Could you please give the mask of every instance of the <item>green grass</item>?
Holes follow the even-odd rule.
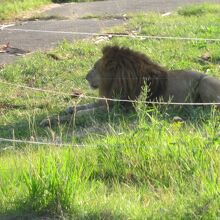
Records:
[[[13,20],[17,18],[21,18],[24,14],[24,12],[26,12],[30,10],[36,9],[43,6],[44,5],[51,3],[51,1],[49,0],[37,0],[39,1],[31,0],[26,0],[24,1],[20,0],[16,1],[10,0],[0,0],[0,21],[2,21]]]
[[[219,13],[219,5],[205,3],[203,4],[197,5],[191,6],[193,5],[187,6],[185,7],[180,9],[179,11],[178,9],[178,14],[185,16],[200,16],[206,14]]]
[[[57,3],[76,2],[86,2],[95,1],[93,0],[15,0],[0,0],[0,22],[4,22],[10,20],[20,19],[30,11],[33,10],[38,9],[46,5],[53,3]]]
[[[42,147],[35,145],[0,142],[0,220],[8,217],[34,219],[38,216],[61,217],[73,219],[214,219],[220,218],[220,150],[220,113],[214,108],[193,107],[178,109],[165,107],[136,105],[136,112],[122,113],[117,107],[110,113],[99,113],[82,118],[78,118],[69,125],[64,125],[48,129],[43,129],[38,127],[40,120],[48,115],[56,114],[75,102],[86,103],[92,100],[74,100],[68,95],[53,95],[4,85],[0,83],[0,137],[27,140],[70,143],[68,147],[56,147],[48,145]],[[106,42],[96,45],[90,40],[78,41],[73,44],[63,42],[49,54],[55,54],[59,59],[55,60],[52,56],[42,52],[38,52],[0,70],[0,79],[9,82],[63,92],[70,94],[77,89],[89,95],[98,95],[96,91],[90,90],[85,80],[85,75],[95,62],[101,55],[101,48],[107,44],[116,44],[129,47],[145,53],[157,62],[170,69],[194,69],[219,78],[220,42],[207,42],[160,40],[141,40],[133,38],[113,38],[110,42]],[[206,5],[193,7],[203,8],[203,14],[182,15],[192,8],[185,8],[165,18],[158,14],[149,14],[133,15],[125,26],[114,28],[114,31],[152,35],[215,38],[219,38],[219,6]],[[173,116],[181,116],[185,122],[173,122]],[[207,61],[199,58],[207,52],[211,58]],[[72,147],[77,144],[82,144],[87,146],[82,148]],[[206,8],[216,8],[210,11]]]

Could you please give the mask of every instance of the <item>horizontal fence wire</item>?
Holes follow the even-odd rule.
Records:
[[[95,147],[102,146],[99,144],[84,144],[66,143],[62,143],[50,142],[36,141],[22,140],[18,139],[2,138],[0,136],[0,144],[6,142],[6,143],[19,144],[36,145],[42,146],[45,145],[45,146],[49,145],[57,147],[67,147],[80,148],[91,147]],[[150,146],[142,145],[143,146],[126,145],[128,147],[148,147]],[[0,152],[2,150],[5,150],[13,148],[15,146],[9,146],[11,147],[0,148]],[[109,144],[107,145],[111,147],[115,147],[119,145],[121,144],[116,145],[118,144],[111,145],[113,144]]]
[[[91,146],[91,147],[95,145],[88,145],[80,144],[64,143],[48,142],[34,141],[22,140],[16,139],[0,138],[0,144],[1,142],[18,143],[28,144],[35,145],[50,145],[60,147],[66,147],[70,146],[75,147],[82,147]],[[3,148],[3,150],[5,149],[7,148]],[[1,147],[0,149],[1,151]]]
[[[65,143],[47,142],[23,140],[19,139],[1,138],[0,136],[0,144],[5,142],[6,143],[12,143],[13,145],[13,146],[3,147],[5,148],[0,148],[0,151],[9,150],[9,149],[13,149],[14,147],[14,144],[23,144],[30,145],[45,146],[49,145],[51,146],[63,148],[65,147],[80,148],[99,147],[103,146],[114,147],[120,146],[132,148],[139,148],[137,147],[144,148],[148,148],[153,146],[141,145],[129,145],[125,144],[121,145],[121,143],[117,144],[107,144],[106,142],[106,145],[102,143],[100,144],[84,144],[66,143]]]
[[[138,35],[131,33],[132,34],[110,33],[98,33],[88,32],[66,31],[60,31],[46,30],[32,29],[10,28],[16,25],[12,24],[9,24],[7,25],[0,25],[0,31],[24,32],[27,33],[31,32],[38,33],[60,34],[73,35],[87,36],[106,37],[117,37],[136,38],[144,40],[146,39],[153,40],[164,40],[197,41],[220,42],[220,38],[207,38],[189,37],[167,36],[143,35]],[[168,105],[180,105],[201,106],[216,105],[220,105],[220,103],[188,103],[164,102],[145,101],[135,100],[129,100],[115,99],[98,97],[94,96],[90,96],[82,94],[74,94],[74,96],[76,97],[83,98],[118,102],[143,103],[149,104]],[[3,142],[14,143],[12,144],[19,143],[35,145],[48,145],[60,147],[66,147],[70,146],[75,147],[93,147],[96,145],[86,144],[81,144],[63,143],[47,142],[33,141],[14,139],[0,138],[0,143]],[[38,92],[42,92],[62,96],[69,96],[73,95],[73,94],[68,93],[51,90],[41,89],[42,88],[31,87],[24,85],[12,83],[0,80],[0,83],[10,86],[26,89]],[[0,149],[1,150],[6,150],[7,148]]]
[[[136,100],[120,99],[108,98],[95,96],[91,96],[83,94],[74,94],[74,96],[80,98],[84,98],[91,99],[108,101],[117,102],[137,103],[151,104],[160,105],[175,105],[194,106],[205,106],[220,105],[220,101],[219,103],[217,102],[199,103],[178,102],[174,102],[168,101],[169,102],[161,101],[148,101]],[[39,92],[48,93],[55,95],[64,96],[72,96],[73,94],[55,91],[53,90],[47,90],[39,88],[31,87],[24,85],[23,85],[12,83],[7,82],[0,80],[0,83],[10,86],[15,87],[31,90]],[[218,97],[219,98],[220,100],[220,97]]]
[[[180,22],[176,21],[175,23],[166,22],[162,21],[164,22],[156,21],[157,22],[153,21],[147,21],[143,24],[148,25],[162,25],[166,27],[172,27],[187,26],[189,27],[194,26],[194,23],[184,22]],[[216,27],[220,26],[220,23],[216,22],[208,22],[204,23],[204,22],[196,25],[198,26],[196,27],[209,28],[213,26]],[[1,24],[0,26],[0,30],[3,30],[7,28],[15,27],[16,25],[16,23],[9,23],[7,24]],[[168,12],[168,15],[173,14]],[[166,14],[167,13],[163,14],[165,16]],[[126,15],[124,18],[126,19]]]
[[[170,36],[142,35],[128,34],[124,34],[118,33],[120,34],[114,33],[101,33],[87,32],[67,31],[59,31],[49,30],[31,29],[13,28],[3,27],[5,26],[0,26],[0,30],[2,31],[7,30],[5,31],[22,32],[29,33],[27,32],[38,33],[42,33],[61,34],[72,35],[91,36],[97,36],[115,37],[119,37],[136,38],[144,40],[145,39],[165,40],[174,40],[193,41],[203,41],[216,42],[220,42],[220,38],[206,38],[188,37],[184,37]]]

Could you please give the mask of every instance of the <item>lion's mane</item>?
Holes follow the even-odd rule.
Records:
[[[121,47],[115,46],[105,46],[102,51],[103,55],[100,60],[100,64],[99,71],[101,80],[100,84],[99,91],[101,97],[112,98],[118,98],[128,100],[133,100],[137,99],[142,91],[143,86],[147,85],[148,89],[147,100],[156,100],[163,94],[166,89],[168,71],[162,67],[152,61],[145,55],[141,53],[133,51],[128,48]]]

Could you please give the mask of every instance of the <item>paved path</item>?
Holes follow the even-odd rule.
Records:
[[[55,15],[71,17],[89,15],[93,14],[97,15],[116,14],[121,14],[129,12],[143,12],[150,11],[165,12],[176,9],[178,7],[183,6],[187,4],[200,3],[207,2],[216,3],[220,3],[220,0],[111,0],[107,1],[95,2],[76,4],[77,3],[68,4],[64,4],[63,6],[51,9],[47,11],[47,15]]]
[[[123,23],[123,19],[106,19],[102,20],[88,19],[79,19],[88,15],[120,15],[131,12],[147,12],[152,11],[167,12],[175,9],[180,6],[188,4],[205,2],[220,3],[220,0],[180,0],[182,1],[176,0],[108,0],[110,1],[105,1],[85,3],[70,3],[58,5],[44,12],[44,16],[53,16],[65,18],[64,20],[43,20],[22,22],[10,27],[0,30],[0,45],[10,42],[10,46],[27,51],[34,51],[40,49],[44,50],[55,47],[59,41],[65,39],[69,41],[73,41],[80,38],[87,37],[82,35],[74,35],[70,33],[56,33],[59,32],[100,32],[102,28],[113,26]],[[4,53],[0,53],[0,65],[2,64],[9,63],[15,60],[17,56],[13,54]],[[30,30],[25,32],[21,29]],[[34,31],[36,30],[41,30],[41,32]],[[20,29],[16,31],[11,29]]]

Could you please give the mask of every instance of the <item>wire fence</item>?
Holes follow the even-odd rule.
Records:
[[[148,101],[132,100],[128,100],[114,99],[98,97],[94,96],[82,95],[76,95],[78,94],[74,95],[80,98],[86,98],[90,99],[101,100],[119,102],[124,102],[137,103],[139,102],[147,104],[167,105],[179,105],[196,106],[200,105],[201,106],[220,105],[220,103],[185,103],[165,102],[158,102]],[[0,136],[0,143],[2,142],[6,142],[14,144],[18,144],[18,143],[22,144],[41,145],[47,145],[61,147],[65,147],[69,146],[82,148],[83,147],[92,147],[95,145],[87,144],[79,144],[65,143],[47,142],[33,141],[23,140],[13,139],[1,138]],[[15,87],[17,87],[34,91],[39,92],[49,93],[54,95],[69,96],[73,94],[61,92],[51,90],[47,90],[39,88],[29,87],[29,86],[12,83],[7,82],[0,80],[0,83],[10,86]],[[5,150],[10,149],[13,147],[11,146],[2,149],[0,150]]]
[[[0,25],[0,31],[22,32],[29,33],[39,33],[71,35],[85,36],[102,37],[110,37],[108,38],[116,37],[137,38],[143,40],[147,39],[152,40],[160,40],[193,41],[219,42],[220,42],[220,38],[206,38],[190,37],[168,36],[143,35],[134,34],[134,33],[129,34],[113,33],[97,33],[89,32],[67,31],[60,31],[46,30],[32,29],[12,28],[15,24],[11,24],[7,25]],[[99,97],[95,96],[91,96],[83,94],[74,94],[75,97],[91,99],[97,100],[101,100],[117,102],[142,103],[148,104],[165,105],[176,105],[199,106],[205,106],[220,105],[220,103],[215,102],[203,103],[186,103],[188,102],[180,103],[178,102],[148,101],[132,100],[116,99]],[[65,147],[69,146],[76,147],[90,147],[95,146],[90,144],[82,144],[62,143],[50,142],[32,141],[15,139],[1,138],[0,136],[0,143],[6,142],[14,144],[17,143],[23,144],[40,145],[47,145],[61,147]],[[39,88],[31,87],[24,85],[12,83],[1,80],[0,79],[0,83],[3,84],[14,87],[17,87],[30,90],[37,92],[42,92],[47,93],[58,96],[70,96],[73,94],[58,91],[50,90]],[[1,150],[5,150],[9,148],[8,147],[1,149]]]
[[[52,146],[61,148],[68,147],[77,148],[94,147],[103,146],[99,144],[93,144],[89,143],[85,144],[67,143],[48,142],[38,141],[23,140],[17,139],[4,138],[0,138],[0,144],[5,142],[7,143],[11,143],[14,145],[3,148],[0,148],[0,151],[3,151],[15,148],[14,144],[24,144],[28,145],[45,146]],[[138,146],[130,145],[126,145],[124,146],[131,147],[150,147],[146,145]],[[108,144],[108,146],[115,147],[121,144]]]
[[[49,142],[33,141],[26,140],[12,139],[4,138],[0,138],[0,143],[3,142],[16,143],[28,144],[35,145],[47,145],[61,147],[66,147],[70,146],[75,147],[79,147],[94,146],[94,145],[75,144],[69,143],[63,143]],[[7,148],[3,148],[3,150],[5,149],[9,149]]]
[[[181,102],[163,101],[151,101],[133,100],[123,99],[107,98],[103,97],[93,96],[82,94],[74,94],[75,97],[87,99],[100,100],[116,102],[138,103],[148,104],[163,105],[172,105],[191,106],[205,106],[220,105],[220,102],[211,102],[203,103],[205,102],[200,103],[186,102]],[[72,96],[73,94],[55,91],[53,90],[47,90],[39,88],[31,87],[24,85],[23,85],[12,83],[7,82],[0,80],[0,83],[10,86],[15,87],[31,90],[39,92],[48,93],[58,96]],[[220,101],[220,97],[218,97],[219,99]]]
[[[135,38],[142,39],[142,40],[146,39],[165,40],[174,40],[193,41],[199,41],[216,42],[220,42],[220,38],[206,38],[188,37],[184,37],[170,36],[166,36],[146,35],[141,35],[131,34],[103,33],[84,32],[70,31],[60,31],[48,30],[32,29],[12,28],[8,28],[3,26],[1,27],[0,25],[0,30],[4,30],[16,32],[22,32],[29,33],[27,32],[37,33],[41,33],[60,34],[86,36],[95,36],[100,37],[98,36],[114,37],[118,37]]]

